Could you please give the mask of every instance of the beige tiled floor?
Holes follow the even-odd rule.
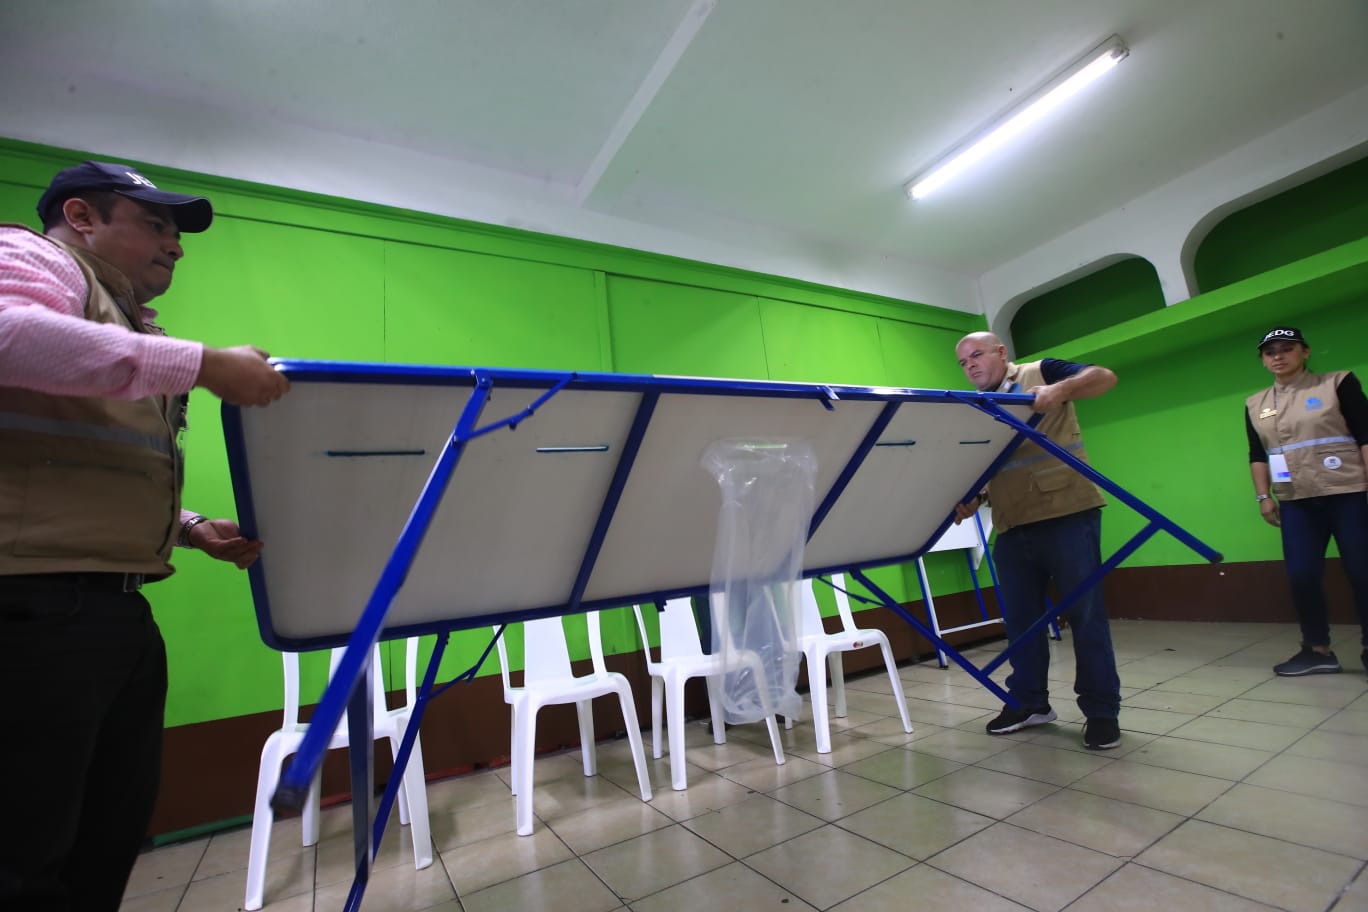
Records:
[[[756,910],[871,912],[925,908],[1099,912],[1115,910],[1368,912],[1368,681],[1357,664],[1356,630],[1336,629],[1345,674],[1277,680],[1269,667],[1294,652],[1297,636],[1292,626],[1138,622],[1113,622],[1124,699],[1121,747],[1102,753],[1081,749],[1081,717],[1071,700],[1069,643],[1053,644],[1058,723],[999,738],[982,733],[999,704],[964,672],[921,663],[900,670],[916,732],[902,732],[885,674],[851,680],[848,717],[833,720],[832,754],[817,755],[810,722],[785,732],[789,762],[776,767],[762,725],[732,728],[727,745],[715,746],[701,723],[689,726],[689,789],[672,792],[667,760],[649,761],[655,798],[641,803],[625,741],[599,745],[600,776],[584,779],[576,752],[537,760],[534,836],[516,837],[506,768],[429,784],[436,864],[415,873],[407,830],[390,829],[366,895],[364,909],[445,912]],[[249,833],[239,830],[146,853],[130,881],[124,912],[230,912],[241,909]],[[340,910],[350,881],[349,808],[327,810],[320,845],[301,849],[298,820],[278,823],[268,870],[266,910],[281,912]],[[980,662],[1002,648],[996,643],[973,653]]]

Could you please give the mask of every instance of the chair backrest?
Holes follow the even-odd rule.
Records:
[[[405,660],[405,684],[406,706],[413,707],[417,704],[418,674],[417,667],[420,637],[410,637],[406,639]]]
[[[798,621],[799,637],[818,636],[825,635],[826,631],[821,617],[820,608],[815,595],[813,578],[805,578],[799,583],[800,589],[800,608]]]
[[[691,598],[684,597],[667,600],[663,611],[659,613],[661,657],[664,662],[671,659],[696,657],[703,654],[697,622],[694,612]]]
[[[539,682],[570,679],[573,675],[562,617],[550,617],[523,622],[524,660],[524,685],[531,685]],[[606,667],[602,647],[599,612],[591,611],[585,614],[592,665],[596,674],[606,674]],[[511,691],[510,671],[505,638],[500,635],[497,644],[506,699]]]
[[[969,550],[975,569],[981,563],[985,550],[984,543],[991,534],[993,528],[991,508],[983,505],[977,512],[977,522],[972,518],[964,521],[957,525],[951,524],[938,540],[928,549],[928,553],[949,550]],[[978,527],[982,523],[982,536]]]
[[[754,649],[757,644],[749,639],[764,630],[764,637],[774,636],[777,640],[764,642],[782,652],[801,651],[797,643],[788,641],[790,636],[801,639],[810,627],[809,608],[817,608],[810,578],[785,585],[786,592],[779,592],[780,602],[776,602],[776,587],[770,586],[751,591],[752,601],[751,610],[764,610],[768,616],[758,622],[754,617],[734,618],[725,592],[710,592],[710,606],[714,653],[725,653],[730,649]],[[798,602],[795,617],[791,618],[781,613],[783,608],[791,608],[796,594]],[[819,609],[814,630],[823,633]]]
[[[853,631],[857,629],[846,587],[846,580],[843,574],[833,574],[831,578],[837,608],[841,621],[844,631]]]
[[[660,662],[665,662],[675,659],[696,657],[704,654],[701,642],[701,636],[693,610],[692,599],[686,597],[667,600],[662,610],[653,603],[633,605],[633,609],[647,666],[654,674],[660,664],[652,656],[649,633],[644,618],[644,612],[648,611],[658,618]]]
[[[301,726],[299,715],[301,683],[300,678],[300,654],[295,652],[282,652],[284,687],[284,699],[282,728],[287,730]],[[373,646],[372,661],[375,672],[373,676],[372,701],[373,711],[377,716],[387,710],[387,699],[380,644]],[[406,706],[412,706],[416,701],[416,671],[418,647],[418,637],[409,637],[406,643],[405,678]],[[345,651],[342,647],[331,649],[329,660],[329,679],[335,672]],[[342,731],[346,722],[345,717],[339,722],[338,732]]]
[[[371,677],[371,712],[372,720],[389,708],[389,702],[385,696],[385,669],[380,660],[380,644],[376,643],[371,652],[371,665],[376,671]],[[337,673],[337,666],[341,664],[343,654],[347,651],[345,647],[337,646],[328,657],[328,679]],[[337,724],[339,729],[347,722],[345,715]]]

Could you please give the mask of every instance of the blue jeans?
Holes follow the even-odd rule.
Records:
[[[1047,610],[1047,591],[1052,581],[1062,600],[1100,566],[1100,509],[1095,508],[1072,515],[1011,528],[999,535],[992,551],[1001,585],[999,591],[1009,643],[1016,646],[1028,628]],[[1067,612],[1076,661],[1075,688],[1079,709],[1089,718],[1117,718],[1120,704],[1119,679],[1100,583],[1081,595]],[[1044,627],[1011,655],[1012,672],[1006,682],[1008,692],[1028,709],[1039,709],[1049,703],[1048,683],[1049,647]]]
[[[1323,586],[1325,554],[1332,534],[1339,547],[1343,567],[1350,581],[1362,633],[1362,645],[1368,648],[1368,494],[1353,493],[1280,501],[1281,527],[1285,564],[1305,646],[1328,646],[1330,642],[1327,603]]]

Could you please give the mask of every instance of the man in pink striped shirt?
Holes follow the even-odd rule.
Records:
[[[0,641],[7,655],[0,662],[0,728],[11,735],[0,755],[0,781],[10,784],[9,826],[0,827],[0,909],[117,910],[156,800],[166,685],[165,647],[140,587],[170,574],[171,545],[196,548],[244,569],[256,560],[262,543],[243,537],[236,523],[180,510],[181,462],[179,444],[187,393],[197,385],[236,405],[265,405],[286,393],[289,384],[267,363],[265,351],[249,346],[219,349],[165,335],[148,303],[167,290],[183,253],[180,233],[205,231],[213,218],[207,199],[161,191],[130,166],[88,162],[58,173],[38,203],[44,234],[17,225],[0,227]]]

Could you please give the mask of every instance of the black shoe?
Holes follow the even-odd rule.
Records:
[[[1102,750],[1114,748],[1120,744],[1121,738],[1118,720],[1114,718],[1090,718],[1085,723],[1083,733],[1083,742],[1086,749],[1093,750]]]
[[[1276,675],[1283,676],[1298,676],[1311,674],[1341,673],[1341,665],[1333,652],[1320,653],[1308,647],[1303,647],[1295,656],[1273,668]]]
[[[1006,706],[997,717],[987,724],[986,730],[989,735],[1000,735],[1014,732],[1027,727],[1042,725],[1054,721],[1057,717],[1054,711],[1048,705],[1037,709],[1016,709]]]

